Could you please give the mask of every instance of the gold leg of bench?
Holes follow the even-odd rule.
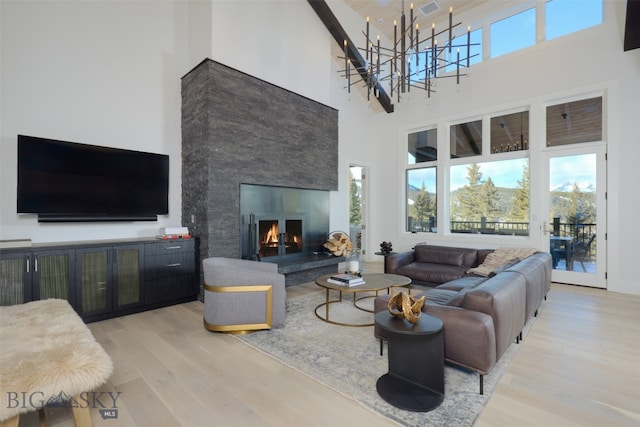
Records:
[[[92,427],[92,423],[90,415],[90,411],[88,406],[83,407],[73,407],[72,410],[73,415],[76,427]]]
[[[20,414],[18,414],[11,418],[4,421],[0,423],[0,427],[18,427],[19,422],[20,418]]]

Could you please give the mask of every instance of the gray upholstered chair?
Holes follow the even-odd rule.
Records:
[[[286,292],[284,275],[277,272],[278,264],[247,260],[217,257],[203,259],[204,285],[204,325],[209,330],[219,332],[241,333],[256,330],[284,326],[286,314],[285,308]]]

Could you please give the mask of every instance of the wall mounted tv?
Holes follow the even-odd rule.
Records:
[[[38,222],[128,221],[156,221],[158,215],[168,214],[169,156],[165,155],[61,141],[22,135],[18,135],[17,213],[38,214]]]

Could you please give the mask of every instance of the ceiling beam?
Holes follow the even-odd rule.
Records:
[[[355,45],[351,40],[327,4],[325,0],[308,0],[308,2],[317,14],[327,29],[341,48],[344,48],[344,41],[347,40],[347,55],[349,59],[361,76],[366,85],[371,85],[370,77],[366,70],[366,62]],[[390,98],[378,81],[377,87],[374,91],[374,95],[377,92],[376,98],[387,113],[391,113],[395,110]]]

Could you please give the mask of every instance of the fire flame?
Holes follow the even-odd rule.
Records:
[[[269,230],[265,235],[264,242],[267,243],[277,243],[278,241],[278,237],[279,233],[278,224],[274,223]]]

